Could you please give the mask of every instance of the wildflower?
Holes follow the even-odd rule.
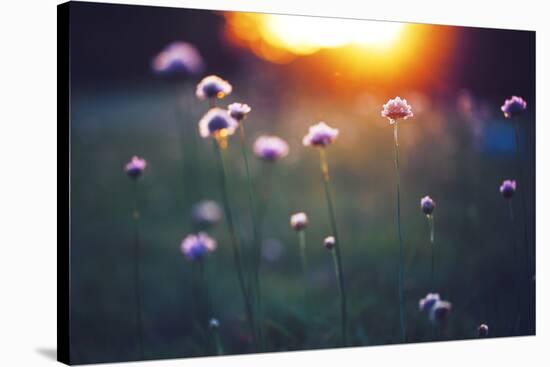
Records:
[[[401,99],[398,95],[395,99],[391,99],[384,105],[381,113],[382,117],[389,118],[390,124],[394,124],[398,119],[406,119],[413,116],[412,107],[408,104],[406,99]]]
[[[282,139],[278,137],[274,136],[261,136],[256,139],[253,148],[254,152],[256,156],[263,160],[272,162],[284,157],[288,155],[289,147],[287,143]]]
[[[419,309],[422,311],[430,311],[435,304],[436,302],[440,301],[440,297],[439,294],[435,293],[428,293],[425,298],[421,299],[419,302]]]
[[[217,245],[215,240],[208,236],[206,233],[201,232],[196,235],[195,234],[191,234],[184,238],[180,245],[180,249],[183,255],[190,261],[201,260],[206,254],[214,251]]]
[[[517,96],[513,96],[509,99],[505,100],[504,104],[501,107],[501,109],[504,114],[505,118],[510,118],[516,116],[520,114],[526,110],[527,105],[526,101],[522,98]]]
[[[192,211],[192,219],[195,224],[201,227],[209,227],[217,223],[221,220],[223,215],[222,210],[218,203],[212,200],[205,200],[197,203],[193,206]]]
[[[214,137],[219,141],[224,141],[229,136],[233,134],[238,126],[238,122],[231,117],[227,111],[220,108],[212,108],[203,116],[199,122],[199,132],[202,138]]]
[[[422,198],[420,204],[422,211],[428,216],[432,214],[435,208],[435,203],[431,197],[430,196],[426,196]]]
[[[501,185],[499,191],[500,189],[500,192],[504,198],[509,199],[513,197],[515,193],[517,185],[515,180],[504,180]]]
[[[308,224],[308,219],[306,214],[302,212],[300,212],[292,215],[290,219],[290,225],[294,230],[299,231],[300,231],[306,228]]]
[[[228,111],[231,117],[240,122],[244,119],[251,110],[251,106],[250,108],[247,104],[237,103],[233,103],[228,106]]]
[[[218,329],[220,325],[218,319],[214,318],[211,318],[209,321],[209,327],[212,329]]]
[[[196,88],[196,94],[197,98],[201,100],[210,99],[223,99],[227,95],[229,95],[232,91],[232,86],[226,81],[215,75],[210,75],[201,80],[198,84]]]
[[[329,127],[325,122],[319,122],[319,123],[310,127],[307,135],[303,139],[303,146],[315,146],[324,147],[330,144],[334,140],[336,139],[340,130]]]
[[[452,304],[449,302],[440,300],[435,302],[430,311],[429,317],[432,322],[441,322],[446,320],[449,315],[452,308]]]
[[[201,72],[204,66],[202,58],[197,49],[190,43],[178,41],[170,44],[152,59],[152,68],[156,73],[163,74],[167,74],[181,72],[195,75]]]
[[[334,236],[329,236],[324,239],[324,245],[326,249],[331,250],[335,247],[336,241]]]
[[[147,162],[143,159],[136,156],[133,156],[131,160],[125,165],[125,171],[128,176],[133,179],[138,179],[143,173],[147,165]]]
[[[487,337],[489,332],[489,329],[487,325],[485,324],[480,324],[478,328],[478,336],[481,338]]]

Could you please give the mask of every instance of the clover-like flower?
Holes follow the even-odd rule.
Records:
[[[192,207],[192,212],[191,214],[193,222],[198,226],[203,228],[207,228],[219,223],[223,216],[223,213],[221,208],[218,203],[212,200],[205,200],[197,203]]]
[[[308,218],[306,214],[302,212],[300,212],[292,215],[290,219],[290,225],[294,230],[299,231],[303,230],[307,227],[308,223]]]
[[[211,318],[209,321],[209,327],[212,329],[218,329],[220,327],[220,323],[219,323],[218,319],[214,318]]]
[[[324,239],[324,247],[329,250],[331,250],[335,247],[336,243],[335,237],[333,236],[329,236]]]
[[[256,140],[253,146],[253,150],[256,156],[261,159],[266,161],[273,162],[288,155],[289,147],[287,143],[282,139],[278,137],[274,136],[259,136]]]
[[[199,122],[199,132],[202,138],[225,136],[226,137],[233,134],[238,126],[238,122],[230,116],[227,110],[215,107],[211,109],[203,116]]]
[[[196,94],[197,98],[201,100],[210,99],[222,99],[228,95],[232,92],[232,86],[226,81],[215,75],[210,75],[201,80],[198,84],[196,88]]]
[[[200,73],[204,68],[203,60],[198,50],[190,43],[178,41],[170,44],[152,59],[152,67],[153,71],[160,74],[185,73],[195,75]]]
[[[330,144],[336,139],[339,134],[339,130],[329,126],[324,122],[319,122],[319,123],[310,127],[307,135],[303,139],[303,146],[311,146],[324,147]]]
[[[215,250],[217,245],[215,240],[208,236],[206,233],[201,232],[197,234],[191,234],[185,237],[181,243],[180,248],[181,252],[188,260],[193,261],[200,260],[204,258],[207,254]]]
[[[394,124],[398,119],[406,119],[413,116],[412,107],[408,104],[406,99],[401,99],[398,95],[395,99],[390,99],[387,103],[383,105],[383,109],[381,112],[381,116],[389,119],[390,124]]]
[[[516,191],[516,189],[517,185],[515,180],[504,180],[499,188],[500,192],[504,198],[509,199],[513,197]]]
[[[432,214],[435,208],[435,202],[430,196],[426,196],[421,199],[420,204],[422,211],[428,216]]]
[[[251,110],[251,107],[246,104],[238,103],[233,103],[228,106],[228,111],[231,117],[240,122],[244,119]]]
[[[451,303],[447,301],[440,300],[435,302],[435,303],[432,307],[429,314],[430,321],[435,322],[440,322],[445,321],[448,317],[450,313],[452,308],[452,304]]]
[[[522,113],[526,110],[527,106],[527,102],[522,98],[517,96],[513,96],[509,99],[505,100],[504,104],[501,106],[501,110],[504,114],[505,118],[510,118],[518,115]]]
[[[478,335],[480,338],[484,338],[488,336],[489,332],[489,329],[487,325],[485,324],[480,324],[477,330],[478,331]]]
[[[143,173],[147,165],[147,163],[145,159],[140,158],[136,156],[133,156],[130,161],[126,164],[124,170],[129,177],[133,179],[137,179],[142,176]]]
[[[425,298],[422,298],[419,302],[419,309],[422,311],[430,311],[435,304],[436,302],[440,301],[440,297],[439,294],[435,293],[428,293]]]

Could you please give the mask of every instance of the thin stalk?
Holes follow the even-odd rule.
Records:
[[[398,132],[398,123],[396,120],[394,123],[395,157],[395,164],[397,183],[397,226],[399,241],[399,272],[398,276],[399,292],[400,316],[400,325],[402,342],[406,342],[406,329],[404,309],[405,302],[403,284],[404,273],[403,264],[404,248],[402,239],[401,222],[400,192],[400,176],[399,155]]]
[[[338,234],[332,198],[330,191],[330,179],[328,165],[326,158],[325,148],[319,148],[320,156],[320,163],[322,176],[324,185],[324,189],[331,223],[332,233],[335,238],[335,246],[334,250],[336,265],[336,269],[340,298],[341,320],[342,344],[343,346],[347,346],[347,304],[341,255],[340,248],[340,238]]]
[[[260,345],[263,346],[261,306],[261,292],[259,272],[261,247],[261,239],[259,233],[257,220],[255,211],[253,189],[249,165],[246,140],[246,137],[243,120],[239,125],[241,144],[241,152],[245,166],[248,192],[248,200],[253,231],[254,253],[254,258],[253,270],[256,307],[256,324]]]
[[[434,291],[434,272],[435,256],[434,235],[434,218],[433,214],[427,215],[427,217],[429,226],[430,236],[431,258],[430,284],[431,290]]]
[[[224,352],[220,337],[219,332],[217,328],[215,328],[212,332],[213,334],[214,342],[216,349],[216,354],[220,356],[224,354]]]
[[[141,282],[140,255],[140,230],[139,226],[140,222],[140,214],[138,202],[138,185],[137,178],[134,182],[134,207],[133,211],[134,231],[134,284],[136,308],[136,318],[138,342],[138,348],[140,359],[144,359],[143,338],[143,334],[142,305],[140,287]]]
[[[247,319],[255,346],[257,342],[256,340],[255,325],[253,315],[253,310],[247,290],[244,277],[240,251],[240,247],[236,233],[228,195],[225,163],[221,149],[217,140],[213,139],[214,148],[218,157],[219,173],[219,179],[221,184],[222,198],[224,209],[229,231],[235,266],[237,271],[237,275],[239,284],[243,298]]]
[[[510,229],[513,243],[512,262],[512,266],[517,266],[517,270],[521,275],[521,265],[517,261],[519,250],[519,245],[516,236],[516,232],[514,229],[516,228],[515,219],[512,200],[508,198],[509,213],[510,225]],[[510,317],[511,324],[510,331],[512,335],[518,331],[521,325],[522,302],[521,289],[521,284],[519,280],[522,277],[518,277],[515,282],[516,311],[515,321],[513,317]]]
[[[301,263],[303,280],[303,284],[304,290],[303,288],[304,305],[306,325],[305,329],[306,331],[306,338],[307,340],[308,321],[309,317],[308,296],[308,273],[309,275],[308,266],[307,256],[306,249],[306,235],[305,230],[301,229],[303,230],[298,231],[300,250]]]

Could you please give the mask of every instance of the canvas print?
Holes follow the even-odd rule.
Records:
[[[308,16],[72,2],[59,6],[59,127],[66,147],[69,196],[67,241],[59,241],[60,361],[73,364],[227,355],[460,340],[535,335],[535,32]]]

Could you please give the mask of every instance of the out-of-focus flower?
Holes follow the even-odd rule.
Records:
[[[484,338],[488,336],[489,332],[489,329],[487,325],[485,324],[480,324],[478,328],[478,335],[480,338]]]
[[[261,136],[256,139],[253,148],[253,150],[256,156],[263,160],[272,162],[284,157],[288,155],[289,147],[287,143],[282,139],[278,137],[274,136]]]
[[[228,110],[231,117],[240,122],[244,119],[251,110],[251,107],[246,104],[238,103],[233,103],[228,106]]]
[[[420,204],[422,211],[428,216],[432,214],[436,206],[434,201],[430,196],[426,196],[421,199]]]
[[[212,329],[218,329],[220,325],[219,320],[215,318],[211,318],[209,321],[209,327]]]
[[[215,240],[208,236],[206,233],[201,232],[196,235],[195,234],[191,234],[184,238],[180,245],[180,249],[182,253],[188,260],[193,261],[200,260],[204,258],[207,254],[215,250],[217,245]]]
[[[143,159],[136,156],[133,156],[130,161],[126,164],[124,169],[126,173],[130,178],[135,179],[141,177],[147,165],[147,162]]]
[[[194,75],[199,74],[204,68],[203,60],[197,49],[190,43],[178,41],[170,44],[164,48],[161,52],[154,57],[152,61],[152,69],[157,73],[161,74],[182,73],[186,73]]]
[[[290,221],[290,225],[294,230],[299,231],[300,231],[306,228],[308,224],[308,219],[306,214],[302,212],[301,212],[291,215]]]
[[[215,137],[217,138],[222,137],[226,137],[233,134],[238,126],[238,122],[230,116],[227,110],[215,107],[211,109],[203,116],[199,122],[199,132],[202,138]]]
[[[272,238],[268,238],[264,240],[263,239],[262,244],[261,253],[263,258],[269,263],[274,263],[281,259],[282,256],[284,255],[285,249],[284,245],[278,239]]]
[[[232,92],[232,86],[226,81],[215,75],[210,75],[201,80],[198,84],[196,88],[196,94],[197,98],[201,100],[210,99],[216,99],[214,98],[222,99],[228,95]]]
[[[499,188],[500,192],[504,198],[509,199],[513,197],[515,193],[517,185],[515,180],[504,180]]]
[[[504,104],[500,107],[506,118],[510,118],[518,115],[525,111],[527,107],[527,102],[522,98],[517,96],[513,96],[509,99],[505,100]]]
[[[448,317],[450,313],[452,308],[452,304],[451,303],[447,301],[440,300],[435,302],[435,303],[432,307],[429,314],[429,317],[432,322],[440,322],[445,321]]]
[[[383,105],[383,109],[381,112],[381,116],[389,119],[390,124],[394,124],[398,119],[406,119],[413,116],[412,107],[408,104],[406,99],[401,99],[398,95],[395,99],[390,99],[387,103]]]
[[[324,239],[324,245],[326,249],[331,250],[335,247],[336,243],[335,238],[334,236],[329,236]]]
[[[436,302],[440,301],[440,297],[439,294],[435,293],[428,293],[425,298],[422,298],[419,302],[419,309],[422,311],[430,311],[433,306],[434,306]]]
[[[303,139],[303,146],[315,146],[324,147],[333,142],[337,137],[340,130],[329,127],[325,122],[319,122],[319,123],[310,127],[307,135]]]
[[[207,228],[212,226],[218,223],[223,217],[223,213],[221,208],[218,203],[212,200],[205,200],[197,203],[192,207],[192,219],[195,225],[200,227]]]

